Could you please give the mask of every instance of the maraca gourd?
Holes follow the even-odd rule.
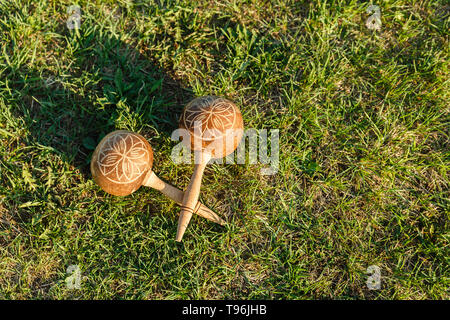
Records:
[[[192,100],[185,108],[181,116],[179,124],[180,129],[185,129],[189,134],[189,139],[184,139],[183,143],[195,153],[196,162],[190,182],[184,194],[177,230],[176,241],[181,241],[190,220],[200,193],[201,183],[202,176],[207,163],[213,158],[222,158],[234,152],[242,138],[243,134],[243,121],[241,113],[237,106],[232,102],[224,98],[213,96],[204,96]]]
[[[126,196],[138,190],[142,185],[154,188],[160,191],[180,205],[184,196],[183,192],[158,178],[152,170],[153,160],[153,151],[147,140],[142,135],[124,130],[119,130],[107,134],[100,142],[93,153],[90,167],[94,181],[106,192],[118,196]],[[226,223],[216,214],[212,210],[201,204],[196,202],[194,212],[207,219],[220,224]]]

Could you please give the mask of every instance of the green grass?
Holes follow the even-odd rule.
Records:
[[[83,17],[79,31],[66,28],[68,1],[0,0],[0,298],[16,299],[449,299],[449,124],[449,4],[445,1],[380,0],[382,29],[374,32],[365,27],[367,2],[351,1],[170,1],[79,1]],[[179,207],[154,190],[142,188],[128,197],[114,197],[103,192],[92,180],[89,169],[90,155],[103,135],[118,128],[140,132],[151,142],[155,153],[154,171],[163,179],[185,189],[194,166],[173,164],[169,156],[176,142],[169,139],[182,109],[194,97],[207,94],[224,95],[240,106],[246,128],[280,129],[280,169],[275,176],[260,175],[261,164],[207,166],[200,199],[228,221],[224,228],[194,216],[181,244],[174,241]],[[83,278],[80,290],[69,290],[65,283],[69,265],[79,265]],[[381,290],[368,290],[366,269],[372,264],[381,268]]]

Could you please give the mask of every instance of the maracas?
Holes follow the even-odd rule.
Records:
[[[119,130],[107,134],[100,142],[93,153],[90,167],[94,180],[102,189],[108,193],[119,196],[125,196],[130,194],[137,190],[141,185],[152,187],[160,191],[177,203],[181,204],[184,195],[182,191],[166,183],[157,177],[152,170],[153,158],[153,152],[151,147],[147,140],[139,134],[123,130]],[[222,225],[225,223],[220,217],[207,207],[201,204],[196,202],[195,213],[207,219]]]
[[[201,184],[202,176],[207,163],[213,158],[222,158],[234,152],[243,136],[243,121],[241,113],[237,106],[232,102],[224,98],[213,96],[205,96],[194,99],[186,106],[181,116],[179,125],[181,129],[185,129],[189,134],[189,139],[183,139],[183,143],[195,153],[196,164],[189,184],[184,194],[183,202],[177,229],[176,241],[181,241],[192,215],[195,205],[198,200]]]

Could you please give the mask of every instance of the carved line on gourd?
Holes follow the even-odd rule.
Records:
[[[99,149],[98,166],[105,178],[114,183],[121,184],[126,184],[134,182],[144,174],[148,165],[149,152],[141,138],[133,134],[127,133],[117,133],[107,139]],[[122,174],[120,174],[120,169],[122,169]],[[126,143],[128,139],[130,143]]]
[[[209,97],[196,99],[185,108],[183,117],[184,119],[184,126],[192,132],[195,137],[205,140],[213,140],[221,137],[225,134],[226,130],[233,129],[235,124],[237,111],[233,103],[221,98]],[[197,121],[201,123],[201,127],[195,126]],[[200,128],[201,135],[201,136],[196,135],[196,134]],[[208,137],[204,136],[207,132]]]

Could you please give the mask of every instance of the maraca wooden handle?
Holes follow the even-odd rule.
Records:
[[[176,241],[181,241],[187,227],[192,216],[194,206],[198,200],[201,184],[201,179],[206,165],[211,158],[222,158],[234,152],[243,136],[243,122],[241,112],[234,103],[226,99],[214,96],[203,96],[195,99],[187,104],[180,118],[179,123],[180,129],[186,129],[189,134],[189,139],[183,139],[183,143],[189,148],[201,156],[201,161],[196,165],[189,185],[185,192],[177,230]]]
[[[203,173],[208,162],[209,161],[203,161],[199,164],[196,164],[189,184],[184,194],[181,210],[179,218],[177,232],[176,237],[176,241],[181,241],[191,218],[193,212],[194,206],[198,200],[200,191]]]
[[[182,205],[185,194],[184,192],[165,182],[158,177],[156,175],[152,170],[142,185],[154,188],[160,191],[173,201],[180,205]],[[193,212],[213,222],[223,225],[225,224],[225,221],[218,216],[217,214],[207,207],[202,204],[198,201],[195,201],[193,208]]]

